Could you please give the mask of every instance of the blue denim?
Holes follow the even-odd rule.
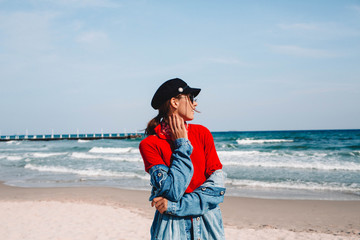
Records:
[[[164,197],[169,200],[174,201],[180,200],[184,193],[190,183],[193,173],[193,166],[190,158],[193,148],[188,140],[184,138],[174,140],[174,144],[175,148],[172,155],[173,160],[170,169],[165,165],[156,165],[149,169],[149,173],[151,177],[150,181],[153,188],[149,200],[152,201],[154,197],[160,196]]]
[[[170,168],[164,165],[156,165],[149,170],[151,177],[152,190],[150,200],[156,197],[161,196],[168,199],[168,206],[167,210],[163,215],[156,211],[151,229],[151,240],[167,239],[176,240],[190,239],[193,235],[193,239],[214,240],[220,240],[225,239],[221,213],[218,203],[223,202],[225,193],[224,180],[224,175],[222,170],[217,170],[198,188],[191,193],[184,193],[190,182],[193,173],[193,169],[190,157],[193,148],[187,139],[177,139],[175,142],[175,149],[173,153],[173,161]],[[193,230],[190,233],[189,229]],[[191,218],[193,220],[191,225]]]

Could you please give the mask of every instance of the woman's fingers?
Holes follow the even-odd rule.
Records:
[[[167,199],[166,199],[162,197],[158,197],[153,199],[151,204],[152,208],[154,205],[158,211],[162,214],[167,210]]]
[[[179,131],[181,129],[180,125],[181,127],[181,122],[180,124],[178,115],[174,115],[175,121],[175,130]]]
[[[162,215],[167,209],[167,200],[165,199],[160,200],[159,202],[157,202],[156,208]]]
[[[161,208],[164,204],[164,202],[165,201],[161,200],[157,202],[156,202],[155,206],[157,209]]]
[[[169,123],[170,127],[173,137],[174,140],[180,138],[187,138],[187,132],[183,118],[177,115],[178,114],[174,114],[170,116],[169,117]]]
[[[163,197],[157,197],[153,199],[151,203],[151,206],[154,207],[158,201],[159,202],[162,198],[163,200]]]
[[[162,204],[162,207],[161,208],[157,208],[157,209],[162,215],[166,210],[166,209]]]
[[[178,121],[177,123],[178,119],[176,114],[175,116],[174,114],[170,116],[172,128],[173,133],[176,133],[178,130]]]
[[[180,121],[179,124],[180,122],[180,128],[182,131],[186,131],[186,130],[185,126],[184,121]]]
[[[174,130],[174,125],[173,116],[170,116],[168,117],[169,121],[169,125],[172,132],[173,134]]]

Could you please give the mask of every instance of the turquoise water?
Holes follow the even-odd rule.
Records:
[[[268,198],[295,199],[313,199],[360,200],[360,130],[330,130],[328,131],[275,131],[253,132],[214,132],[213,135],[219,157],[223,164],[223,168],[227,175],[227,195]],[[0,180],[9,185],[29,187],[71,186],[107,186],[123,188],[144,189],[150,189],[148,176],[144,171],[142,160],[138,149],[139,139],[113,140],[75,141],[67,140],[43,142],[20,141],[0,142]]]

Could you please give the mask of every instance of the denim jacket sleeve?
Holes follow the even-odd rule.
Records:
[[[223,202],[225,193],[224,174],[222,170],[216,170],[202,185],[191,193],[185,194],[183,196],[179,201],[172,201],[168,200],[168,207],[165,213],[170,215],[182,217],[185,216],[191,216],[202,215],[206,213],[210,209],[217,208],[218,204]]]
[[[151,201],[156,197],[162,196],[171,201],[175,202],[180,200],[188,186],[192,177],[193,173],[193,166],[190,157],[193,148],[189,140],[184,138],[174,140],[175,148],[172,155],[172,163],[170,168],[165,165],[155,165],[149,170],[152,189],[151,195],[149,199]]]

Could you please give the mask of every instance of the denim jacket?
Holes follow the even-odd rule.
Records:
[[[218,203],[223,202],[225,191],[224,182],[224,178],[222,170],[217,170],[198,188],[190,193],[184,193],[190,182],[193,173],[193,169],[190,157],[192,150],[192,146],[188,140],[183,138],[175,140],[175,149],[173,153],[173,161],[170,168],[165,165],[157,165],[149,169],[151,185],[153,186],[150,198],[150,201],[159,196],[165,197],[168,201],[168,206],[167,210],[164,214],[160,214],[160,212],[156,211],[151,229],[151,240],[181,240],[190,238],[189,234],[186,230],[186,226],[191,220],[193,225],[192,231],[192,235],[195,240],[220,240],[225,239],[221,213]]]

